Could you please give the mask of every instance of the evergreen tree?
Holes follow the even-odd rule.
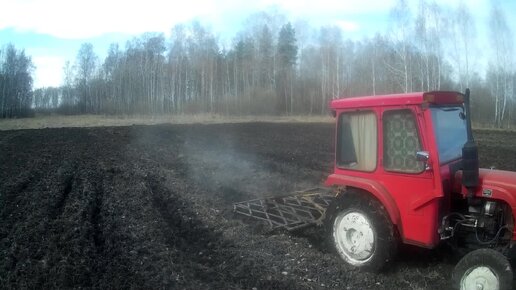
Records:
[[[278,42],[277,58],[278,62],[278,79],[277,83],[278,95],[283,97],[278,99],[278,109],[284,108],[286,114],[292,114],[294,109],[293,85],[295,76],[295,66],[296,64],[298,51],[297,42],[294,29],[290,23],[288,23],[282,27],[279,33]]]
[[[280,70],[287,70],[291,69],[295,66],[297,59],[298,50],[296,37],[295,35],[295,31],[290,22],[281,28],[278,39],[278,59],[280,67]]]

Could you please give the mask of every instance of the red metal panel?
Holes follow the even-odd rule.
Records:
[[[356,188],[362,189],[370,193],[374,196],[383,204],[393,223],[397,225],[401,225],[401,221],[399,211],[395,201],[393,200],[391,195],[380,183],[375,181],[370,178],[365,178],[357,176],[353,176],[350,174],[342,175],[344,174],[331,174],[327,179],[324,186],[348,186]],[[351,173],[354,175],[360,175],[364,174],[370,177],[371,173],[355,172]]]
[[[342,109],[359,108],[370,107],[393,106],[410,105],[419,104],[423,103],[423,92],[417,92],[419,93],[400,94],[386,95],[382,95],[363,97],[359,97],[345,98],[332,100],[330,105],[331,109]]]
[[[418,92],[402,94],[379,95],[373,96],[356,97],[336,99],[330,102],[330,108],[334,110],[341,109],[373,107],[399,106],[414,105],[418,105],[426,102],[440,104],[459,104],[463,103],[463,96],[461,93],[449,91],[441,91],[437,92]]]

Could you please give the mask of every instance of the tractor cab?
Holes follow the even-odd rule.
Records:
[[[437,221],[442,213],[442,207],[450,205],[443,202],[443,196],[451,196],[452,183],[455,172],[461,168],[462,148],[467,140],[467,124],[463,104],[465,95],[455,92],[432,92],[339,99],[332,101],[331,108],[336,114],[336,148],[334,172],[326,181],[326,186],[353,188],[371,195],[382,203],[405,243],[431,248],[437,245],[440,240],[438,229],[440,225]]]

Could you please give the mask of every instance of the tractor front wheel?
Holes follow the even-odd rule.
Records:
[[[352,194],[344,194],[328,209],[327,214],[328,227],[331,233],[330,239],[341,258],[349,265],[369,271],[376,272],[383,268],[386,263],[392,260],[397,251],[398,242],[396,237],[396,233],[393,225],[383,206],[376,200],[360,193]]]
[[[462,258],[456,266],[453,272],[452,277],[453,282],[456,289],[465,290],[473,289],[490,290],[506,290],[513,289],[513,274],[511,266],[506,257],[499,252],[492,249],[479,249],[469,253]]]

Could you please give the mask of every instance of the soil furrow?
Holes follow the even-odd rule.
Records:
[[[103,231],[102,226],[102,218],[101,213],[103,201],[103,193],[104,195],[103,189],[98,186],[95,191],[94,198],[92,199],[91,222],[93,229],[93,238],[96,250],[100,254],[102,254],[104,243]]]
[[[282,194],[308,186],[320,185],[333,166],[333,124],[287,124],[248,123],[244,124],[139,126],[109,128],[21,130],[0,132],[0,288],[61,289],[307,289],[446,289],[454,262],[445,251],[404,249],[389,271],[379,274],[362,273],[345,266],[328,247],[323,228],[312,228],[296,232],[270,231],[266,224],[236,217],[232,213],[232,202],[261,197],[265,194]],[[481,165],[488,167],[493,165],[500,169],[516,170],[516,132],[476,131]]]
[[[56,219],[57,218],[62,214],[64,207],[69,195],[72,190],[74,181],[74,175],[72,174],[67,176],[66,176],[62,186],[63,187],[59,195],[57,196],[57,200],[52,210],[50,210],[50,215],[52,219]]]

